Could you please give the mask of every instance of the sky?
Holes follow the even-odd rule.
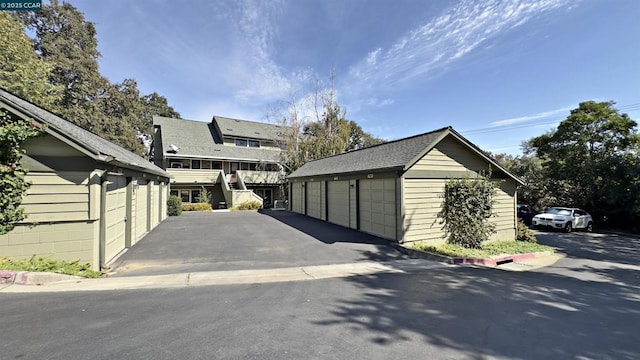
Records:
[[[297,0],[291,1],[213,0],[157,1],[147,0],[70,0],[97,29],[101,73],[114,82],[134,77],[143,93],[159,92],[185,119],[210,121],[213,115],[273,123],[273,110],[313,93],[318,83],[325,87],[332,71],[335,75],[334,92],[348,119],[356,121],[364,130],[389,141],[450,126],[484,150],[520,155],[522,142],[555,128],[581,101],[615,101],[618,109],[640,122],[640,0],[459,0]]]

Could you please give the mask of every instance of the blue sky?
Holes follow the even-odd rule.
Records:
[[[414,135],[450,125],[484,150],[519,154],[521,142],[555,127],[581,100],[616,101],[618,108],[638,121],[640,113],[640,0],[441,1],[399,0],[348,0],[244,1],[188,0],[184,1],[118,0],[69,0],[97,26],[101,72],[114,82],[134,77],[144,93],[158,91],[186,119],[208,121],[215,115],[262,121],[279,102],[289,100],[293,90],[300,98],[311,91],[316,80],[326,80],[331,69],[335,70],[338,102],[347,110],[347,118],[358,122],[365,130],[388,140]]]

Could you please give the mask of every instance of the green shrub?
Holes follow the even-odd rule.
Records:
[[[492,217],[493,199],[496,185],[487,177],[482,176],[477,179],[451,179],[446,183],[443,195],[442,209],[438,214],[448,244],[459,245],[466,248],[479,249],[484,241],[488,240],[491,234],[495,233],[495,223],[488,221]]]
[[[533,231],[529,229],[521,219],[519,219],[517,225],[516,240],[519,241],[529,242],[533,243],[537,243],[537,240]]]
[[[212,208],[211,204],[207,203],[196,203],[194,204],[183,204],[182,207],[182,211],[210,211],[213,209]]]
[[[182,208],[182,201],[180,197],[173,195],[174,196],[170,196],[167,202],[167,212],[169,216],[177,216],[181,215],[183,209]]]
[[[262,204],[260,202],[256,201],[247,201],[242,203],[241,203],[236,206],[234,206],[234,209],[239,210],[257,210],[262,208]]]
[[[199,203],[210,203],[211,201],[211,192],[207,190],[204,186],[201,186],[201,189],[200,194],[197,198],[196,201]]]
[[[80,263],[78,260],[74,261],[66,261],[58,260],[42,257],[37,257],[33,256],[30,260],[22,260],[6,258],[0,258],[0,269],[5,270],[10,270],[36,272],[48,272],[71,275],[80,276],[87,278],[97,278],[101,276],[101,272],[90,269],[90,264],[86,263]]]

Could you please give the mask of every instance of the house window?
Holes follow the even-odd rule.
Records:
[[[249,170],[249,164],[247,163],[240,163],[240,170]]]
[[[191,160],[187,159],[170,159],[170,168],[180,168],[189,169],[191,166]]]
[[[199,200],[200,194],[200,190],[191,190],[191,202],[194,203],[198,202]]]
[[[260,146],[260,141],[254,140],[249,140],[248,143],[249,147],[259,148]]]
[[[170,192],[170,196],[179,196],[179,192],[176,190],[171,190]]]
[[[221,161],[212,161],[212,169],[218,169],[218,170],[223,168],[223,165]]]
[[[201,167],[201,161],[199,160],[192,160],[192,169],[200,169]]]
[[[207,160],[203,160],[201,161],[202,169],[211,169],[211,161]]]
[[[235,139],[235,144],[236,146],[247,147],[247,143],[248,143],[246,139]]]
[[[189,203],[190,201],[190,190],[180,190],[180,196],[183,203]]]
[[[249,163],[249,170],[251,170],[255,171],[256,169],[257,164],[255,163]]]

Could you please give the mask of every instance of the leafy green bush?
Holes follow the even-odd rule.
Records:
[[[170,196],[167,202],[167,212],[169,216],[177,216],[181,215],[183,209],[182,208],[182,201],[180,197],[173,195],[174,196]]]
[[[25,178],[28,171],[21,163],[22,156],[25,152],[23,145],[28,139],[36,137],[43,133],[44,127],[36,125],[30,121],[10,116],[4,109],[0,109],[0,235],[10,232],[15,226],[15,224],[25,219],[26,215],[20,206],[23,200],[23,195],[28,189],[30,185]]]
[[[522,241],[526,242],[537,243],[537,240],[533,231],[528,228],[521,219],[519,219],[517,224],[516,239],[518,241]]]
[[[241,203],[234,207],[235,210],[257,210],[261,208],[262,208],[262,204],[260,202],[256,201],[248,201]]]
[[[443,198],[442,209],[438,214],[448,243],[468,248],[480,248],[482,243],[487,240],[495,231],[495,224],[488,220],[492,217],[493,199],[496,185],[487,177],[482,176],[477,179],[451,179],[446,183]]]
[[[80,263],[78,260],[74,261],[68,261],[56,260],[43,257],[37,257],[33,256],[30,260],[21,260],[6,258],[0,258],[0,269],[7,270],[38,272],[48,272],[71,275],[80,276],[87,278],[97,278],[101,276],[102,272],[91,270],[89,263]]]
[[[210,211],[213,209],[212,208],[211,204],[207,203],[196,203],[194,204],[183,204],[182,207],[182,211]]]

